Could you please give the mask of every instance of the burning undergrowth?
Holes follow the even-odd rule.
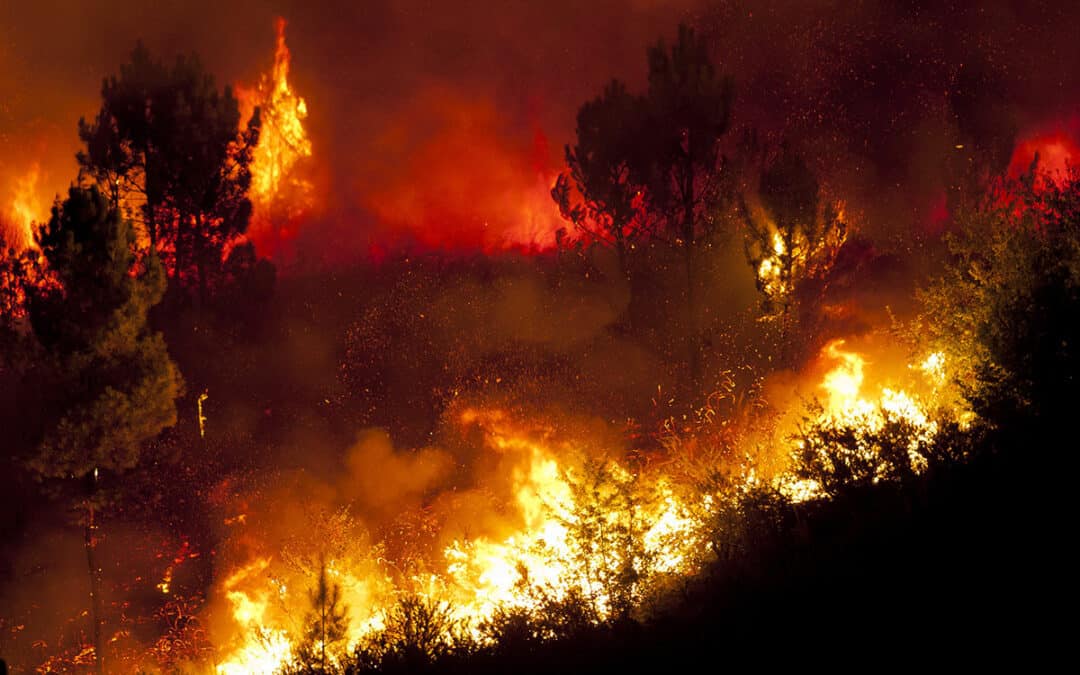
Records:
[[[395,449],[384,431],[363,432],[336,466],[274,474],[257,480],[258,490],[233,492],[222,521],[227,526],[216,564],[214,599],[209,608],[221,672],[270,672],[314,647],[308,631],[314,606],[330,601],[314,592],[322,582],[332,589],[341,627],[330,637],[332,658],[385,641],[411,602],[440,618],[433,642],[492,641],[500,619],[517,614],[533,618],[573,603],[585,624],[643,614],[717,558],[727,535],[716,521],[748,494],[765,490],[800,500],[822,497],[851,480],[835,475],[859,464],[868,482],[895,480],[893,473],[874,471],[892,460],[877,440],[890,425],[902,424],[905,471],[914,475],[926,469],[947,387],[946,365],[937,353],[914,365],[892,360],[899,351],[863,342],[874,354],[855,352],[841,340],[830,342],[806,372],[781,384],[778,375],[755,393],[717,392],[693,422],[671,420],[655,435],[661,442],[652,450],[628,446],[624,431],[594,418],[548,409],[505,408],[489,398],[465,395],[446,408],[432,445],[406,451]],[[795,383],[782,408],[769,405],[763,392]],[[851,444],[828,445],[837,433],[858,435],[854,459],[844,454]]]
[[[167,84],[147,100],[224,102],[211,193],[194,196],[184,184],[144,209],[114,181],[111,199],[145,228],[164,224],[165,269],[121,221],[105,219],[104,236],[127,231],[133,263],[93,281],[120,287],[119,298],[156,298],[123,285],[166,278],[173,293],[154,310],[123,304],[124,331],[109,332],[88,351],[109,353],[123,334],[163,339],[189,386],[173,415],[179,422],[139,436],[140,469],[85,464],[80,475],[37,477],[66,480],[67,512],[11,526],[29,534],[13,558],[4,591],[3,646],[39,671],[180,672],[264,673],[424,663],[522,638],[537,644],[598,627],[647,623],[705,577],[755,547],[754,515],[780,519],[879,488],[889,490],[969,459],[965,433],[992,409],[972,392],[1009,371],[986,355],[1006,340],[987,327],[998,306],[986,270],[1052,308],[1061,298],[1023,285],[1052,256],[1075,249],[1070,239],[1026,268],[1002,251],[1069,230],[1023,220],[1073,208],[1068,176],[1072,128],[1033,135],[1015,150],[1016,203],[983,206],[980,217],[1000,219],[990,255],[950,250],[917,234],[889,244],[869,236],[868,210],[846,207],[843,178],[799,157],[813,142],[759,146],[751,133],[730,158],[716,137],[728,131],[732,89],[713,69],[705,42],[682,26],[670,60],[664,41],[649,51],[649,87],[632,92],[615,82],[581,110],[577,141],[559,178],[539,124],[522,135],[494,101],[442,86],[419,86],[395,103],[393,120],[374,129],[349,196],[373,222],[365,263],[349,269],[290,266],[320,222],[334,223],[321,247],[357,222],[332,211],[318,143],[308,136],[308,101],[292,83],[284,21],[278,21],[273,67],[255,87],[240,90],[240,111],[228,91],[200,98],[197,60],[180,60],[174,72],[137,50],[132,57]],[[10,256],[4,260],[5,321],[0,337],[49,338],[38,298],[60,305]],[[196,152],[168,152],[134,134],[119,146],[146,169],[128,174],[128,183],[190,167]],[[72,522],[81,526],[90,589],[49,587],[37,579],[78,576]],[[22,231],[29,227],[37,165],[17,185],[9,216]],[[910,314],[928,310],[927,297],[956,316],[936,319],[934,342],[911,335]],[[41,231],[41,274],[64,271],[64,238]],[[911,292],[943,260],[951,282],[969,296]],[[103,192],[72,190],[70,214],[59,204],[50,227],[61,234],[80,204],[107,204]],[[1016,167],[1046,153],[1060,181],[1028,180]],[[110,140],[116,111],[106,106],[84,140]],[[934,227],[948,227],[956,205],[950,193],[941,200]],[[252,246],[289,266],[278,284]],[[109,175],[114,145],[101,157],[79,159]],[[695,78],[671,76],[690,54]],[[673,101],[704,103],[687,116]],[[988,335],[999,341],[979,352],[971,346]],[[965,177],[995,168],[981,159]],[[978,335],[956,322],[981,321]],[[24,380],[48,370],[34,362]],[[145,86],[121,79],[108,87]]]
[[[311,315],[306,284],[295,284],[299,310],[284,299],[266,355],[257,350],[231,364],[201,403],[205,437],[173,437],[208,457],[189,455],[185,464],[209,467],[181,480],[198,494],[195,517],[180,527],[201,529],[199,541],[162,544],[160,560],[109,574],[117,615],[158,617],[134,631],[119,619],[107,662],[122,670],[139,664],[197,672],[271,673],[297,660],[337,662],[359,652],[374,662],[421,638],[412,632],[417,621],[431,623],[421,642],[431,657],[462,644],[492,644],[513,621],[524,621],[540,641],[621,618],[643,619],[737,545],[731,519],[744,499],[766,494],[796,502],[830,496],[846,480],[831,477],[855,467],[867,484],[896,480],[896,459],[880,439],[900,424],[910,474],[926,469],[941,410],[958,410],[942,355],[911,353],[886,332],[855,333],[826,342],[793,368],[769,367],[771,323],[758,321],[751,310],[709,339],[745,357],[741,369],[719,369],[710,395],[695,398],[686,387],[678,316],[662,331],[652,318],[650,335],[668,343],[651,345],[622,325],[630,292],[590,263],[555,258],[452,261],[418,259],[380,268],[381,284],[366,284],[362,296],[342,296],[355,281],[341,281]],[[74,669],[87,636],[77,632],[64,642],[47,642]],[[244,395],[247,367],[278,383],[281,391]],[[873,315],[854,306],[826,334],[859,325]],[[233,456],[224,480],[212,469],[214,452]],[[127,547],[122,536],[112,534],[111,546]],[[311,632],[320,611],[322,633]],[[846,290],[835,302],[854,302]]]

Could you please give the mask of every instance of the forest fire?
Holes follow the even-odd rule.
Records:
[[[549,195],[557,174],[544,133],[538,127],[526,133],[508,133],[496,102],[435,87],[418,92],[407,104],[407,109],[375,139],[378,149],[390,155],[404,155],[390,170],[374,167],[364,188],[364,206],[376,216],[387,240],[400,238],[421,248],[448,251],[543,251],[555,247],[555,232],[565,225]]]
[[[1062,439],[1073,435],[1080,354],[1080,170],[1076,166],[1080,70],[1049,75],[1031,66],[1080,19],[1075,8],[1024,17],[895,3],[790,5],[752,12],[706,3],[468,3],[451,9],[401,2],[291,9],[287,21],[263,8],[204,7],[198,1],[108,17],[56,15],[29,3],[0,8],[1,77],[0,425],[5,431],[0,536],[0,671],[46,675],[661,672],[679,658],[714,665],[724,653],[874,654],[917,625],[935,652],[1019,639],[1018,617],[1057,616],[1023,604],[1061,594],[1041,587],[1060,536]],[[80,40],[52,40],[46,53],[33,27]],[[61,165],[66,192],[45,203]],[[84,62],[83,70],[59,73],[53,62]],[[267,36],[251,25],[275,26],[271,61]]]
[[[359,557],[323,558],[322,572],[340,589],[347,630],[335,639],[353,647],[386,629],[400,603],[414,600],[445,614],[432,639],[451,641],[461,634],[483,643],[494,638],[484,630],[500,613],[522,612],[530,616],[571,600],[581,600],[589,620],[601,622],[619,612],[627,613],[670,580],[693,574],[709,556],[702,530],[708,503],[688,504],[665,475],[643,470],[634,472],[613,460],[590,459],[569,441],[557,441],[543,428],[520,427],[502,410],[467,409],[458,420],[463,432],[475,427],[482,433],[484,449],[499,454],[500,472],[508,471],[510,477],[495,513],[473,515],[477,522],[506,521],[495,530],[510,532],[451,539],[433,561],[391,561],[379,555],[377,545]],[[307,608],[311,574],[298,576],[265,558],[257,558],[228,575],[221,587],[230,607],[235,633],[242,644],[218,664],[218,673],[270,673],[287,664],[304,639],[296,624]],[[629,575],[636,580],[628,587],[624,581]]]
[[[862,354],[845,349],[845,340],[837,339],[826,344],[821,353],[822,360],[833,365],[822,378],[819,388],[823,395],[822,401],[811,408],[800,423],[811,430],[810,437],[825,432],[851,433],[852,445],[844,449],[851,457],[828,456],[834,449],[825,444],[808,448],[808,436],[795,434],[793,454],[813,453],[834,471],[839,463],[862,464],[872,473],[868,477],[872,483],[888,479],[879,436],[891,424],[904,428],[903,441],[906,445],[905,468],[916,474],[926,469],[928,460],[923,453],[938,432],[937,418],[941,415],[940,408],[952,399],[947,390],[953,386],[946,373],[944,356],[939,352],[932,353],[919,363],[909,365],[890,386],[885,379],[867,381],[867,360]],[[816,482],[785,474],[779,480],[780,487],[796,501],[827,496]],[[949,419],[970,421],[970,413],[959,409],[949,409]]]
[[[277,257],[293,244],[301,220],[309,216],[314,205],[313,184],[305,174],[304,161],[312,157],[313,148],[304,125],[308,112],[306,100],[294,92],[289,82],[291,55],[285,39],[286,20],[279,18],[276,22],[276,44],[272,68],[253,89],[238,87],[243,115],[241,123],[245,126],[257,107],[260,112],[260,136],[253,153],[250,195],[253,207],[249,236],[266,255]]]
[[[40,201],[41,187],[39,183],[41,176],[41,169],[39,163],[33,163],[29,170],[15,181],[9,201],[8,211],[6,220],[14,225],[15,229],[11,240],[7,243],[21,249],[33,245],[32,225],[43,221],[48,211],[48,207]]]
[[[476,523],[502,520],[509,532],[454,538],[429,560],[393,561],[380,554],[386,545],[375,545],[358,559],[325,559],[324,573],[340,588],[345,629],[336,639],[352,649],[386,630],[398,603],[414,599],[440,617],[433,639],[451,641],[461,634],[482,644],[493,639],[489,626],[497,617],[515,613],[536,617],[569,601],[582,601],[587,620],[601,623],[620,613],[632,613],[664,589],[684,583],[715,558],[706,533],[720,501],[732,499],[731,494],[699,492],[658,467],[632,467],[623,460],[591,457],[583,451],[593,443],[556,438],[547,423],[518,421],[501,409],[466,408],[455,423],[465,436],[471,427],[481,431],[483,450],[499,455],[499,473],[509,475],[504,494],[491,501],[492,513],[473,513]],[[930,406],[947,382],[942,355],[934,353],[912,368],[906,381],[919,395],[880,384],[884,379],[867,380],[872,368],[861,354],[845,349],[845,340],[833,340],[822,349],[821,360],[829,366],[817,386],[823,397],[819,408],[798,406],[787,415],[812,415],[812,424],[831,428],[849,427],[868,437],[897,421],[910,425],[910,462],[916,474],[927,467],[919,452],[938,432]],[[297,621],[308,609],[308,592],[318,571],[309,567],[304,575],[260,556],[228,575],[221,587],[230,607],[239,646],[217,666],[220,673],[274,673],[294,657],[304,637]],[[787,468],[774,481],[795,502],[828,497],[815,482],[801,479]],[[866,462],[877,465],[879,447],[866,443],[854,448]],[[759,484],[760,477],[750,471],[734,492],[743,493]],[[805,440],[790,439],[793,461],[804,448]],[[483,489],[499,490],[497,481]]]

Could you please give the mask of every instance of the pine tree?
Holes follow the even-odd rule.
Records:
[[[299,651],[300,663],[309,671],[328,673],[332,664],[331,657],[335,647],[345,639],[348,627],[348,608],[341,603],[341,589],[339,584],[331,582],[328,577],[328,568],[325,560],[320,560],[319,574],[316,586],[308,592],[312,609],[307,618],[304,642]]]
[[[25,291],[29,283],[31,266],[31,255],[8,246],[2,231],[0,231],[0,373],[12,365],[21,336],[20,325],[25,317]]]
[[[91,582],[93,631],[98,672],[104,672],[98,565],[94,558],[97,541],[95,511],[100,508],[99,482],[118,476],[138,464],[143,444],[176,422],[175,401],[182,386],[180,375],[170,359],[162,335],[149,331],[146,314],[165,292],[165,278],[160,263],[154,254],[136,255],[134,229],[97,189],[71,189],[67,200],[53,208],[51,220],[37,233],[36,241],[47,266],[43,278],[29,290],[28,309],[33,334],[46,356],[43,422],[35,452],[27,458],[27,465],[42,481],[75,488],[76,499],[85,507],[85,545]]]
[[[648,231],[649,218],[643,204],[644,187],[638,166],[640,162],[638,149],[645,122],[644,100],[630,94],[623,83],[613,79],[598,98],[583,105],[577,113],[577,143],[564,149],[569,172],[560,175],[551,193],[563,217],[590,236],[615,248],[624,275],[629,279],[630,271],[628,256],[631,245]],[[571,189],[575,190],[580,198],[576,203]]]
[[[692,382],[699,386],[701,378],[701,336],[699,331],[697,290],[699,282],[697,267],[701,251],[719,243],[730,231],[725,215],[731,189],[720,142],[730,127],[733,87],[731,79],[719,74],[709,55],[706,41],[689,26],[680,24],[677,41],[669,47],[663,40],[648,51],[648,92],[646,98],[647,117],[641,141],[646,147],[638,169],[647,179],[647,195],[650,206],[661,222],[662,229],[683,254],[687,318],[688,356]]]
[[[781,335],[788,336],[795,312],[800,304],[816,306],[821,299],[827,278],[847,235],[839,204],[823,199],[817,178],[803,160],[788,148],[784,148],[762,173],[757,194],[759,202],[753,209],[744,198],[741,208],[746,224],[745,250],[748,262],[755,269],[757,287],[764,297],[764,309],[767,316],[777,318],[781,323]]]
[[[83,173],[108,190],[113,207],[121,207],[141,224],[146,244],[161,256],[167,273],[176,286],[204,301],[220,279],[228,250],[246,232],[252,208],[247,194],[251,179],[251,164],[260,129],[260,116],[256,113],[241,131],[239,105],[229,86],[219,92],[213,78],[195,57],[179,57],[171,68],[155,58],[139,43],[117,77],[106,78],[102,87],[102,107],[93,121],[80,120],[79,134],[86,148],[77,155]]]

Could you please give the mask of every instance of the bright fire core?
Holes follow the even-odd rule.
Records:
[[[536,616],[559,602],[579,600],[592,622],[638,611],[646,601],[699,571],[713,558],[707,529],[721,501],[732,495],[682,489],[678,480],[660,470],[611,459],[593,459],[576,444],[556,437],[546,428],[524,425],[499,409],[466,409],[456,419],[462,432],[480,431],[484,452],[493,453],[509,468],[510,486],[506,501],[497,508],[513,526],[501,533],[451,538],[431,561],[389,562],[378,545],[325,561],[329,577],[340,587],[350,614],[346,644],[357,645],[385,628],[397,602],[415,597],[444,613],[450,626],[466,638],[483,643],[487,638],[484,629],[494,618],[516,612]],[[219,589],[232,616],[232,648],[218,666],[219,674],[272,673],[296,653],[303,618],[308,607],[313,571],[269,555],[257,557],[226,575]],[[929,441],[938,431],[928,412],[940,387],[945,386],[945,360],[937,353],[908,368],[919,395],[868,381],[870,365],[862,354],[846,349],[843,340],[825,346],[820,360],[829,366],[818,385],[822,408],[814,422],[829,425],[848,425],[868,435],[880,430],[888,419],[899,418],[914,426],[913,444]],[[771,481],[794,501],[823,498],[820,486],[783,471]],[[760,486],[762,477],[750,470],[736,492]],[[914,447],[910,456],[914,472],[924,469]],[[800,450],[800,441],[789,440],[792,455]],[[873,453],[868,445],[858,451]]]

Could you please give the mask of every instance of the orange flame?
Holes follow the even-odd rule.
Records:
[[[264,75],[254,91],[237,87],[248,120],[256,107],[260,108],[261,126],[259,140],[253,154],[250,196],[253,206],[251,237],[264,252],[272,255],[278,252],[281,246],[296,236],[297,221],[305,215],[313,205],[312,184],[302,173],[298,165],[314,153],[304,123],[308,114],[307,102],[293,90],[289,82],[291,55],[285,40],[286,21],[279,17],[276,22],[276,45],[273,65],[270,72]]]
[[[934,406],[946,403],[948,380],[944,355],[938,352],[932,353],[918,363],[907,365],[902,383],[908,388],[900,388],[897,381],[888,381],[882,377],[875,382],[867,382],[868,361],[863,355],[847,348],[845,339],[837,339],[829,342],[821,351],[821,359],[832,366],[822,377],[818,387],[824,394],[821,411],[813,423],[825,426],[850,427],[872,435],[884,428],[888,420],[902,420],[914,430],[910,452],[913,471],[922,471],[926,460],[915,452],[918,446],[929,442],[938,434],[938,423],[930,416]],[[821,497],[820,486],[810,481],[797,479],[790,475],[783,475],[777,481],[779,489],[796,502]],[[960,422],[970,420],[970,412],[952,410]],[[870,447],[857,447],[854,452],[876,452]],[[800,450],[802,441],[795,440],[793,450]]]
[[[508,533],[448,538],[440,560],[429,561],[431,571],[405,573],[380,555],[378,546],[370,550],[368,560],[326,560],[326,575],[339,586],[350,616],[345,644],[353,645],[385,628],[397,598],[414,593],[441,604],[473,639],[482,640],[481,625],[500,609],[537,610],[538,598],[557,601],[574,594],[587,600],[599,621],[615,612],[614,579],[638,578],[636,594],[665,575],[694,573],[709,551],[701,535],[701,508],[681,500],[665,477],[637,474],[616,462],[589,463],[574,447],[554,440],[544,432],[519,427],[501,410],[469,409],[459,416],[460,425],[481,430],[485,445],[510,465],[506,521],[512,524]],[[296,653],[304,627],[295,620],[308,610],[310,575],[291,573],[264,556],[238,567],[221,583],[220,590],[227,600],[236,639],[217,669],[217,673],[272,673]]]
[[[48,205],[40,196],[40,184],[42,177],[40,165],[36,160],[23,175],[16,179],[12,188],[10,201],[7,215],[14,227],[14,235],[8,245],[17,248],[25,248],[33,246],[33,227],[35,223],[39,223],[48,212]]]

